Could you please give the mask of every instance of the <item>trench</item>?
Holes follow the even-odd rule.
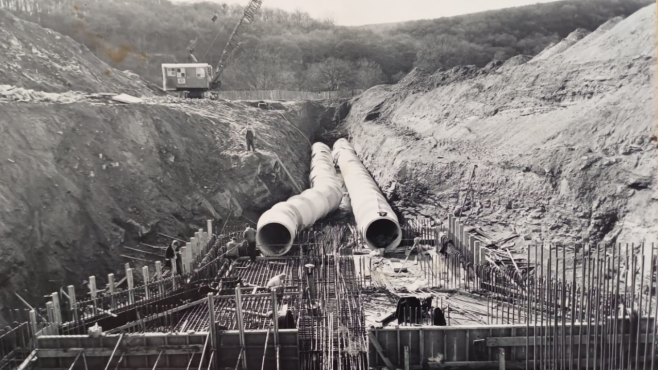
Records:
[[[226,152],[218,151],[228,145],[229,134],[223,126],[221,117],[210,125],[208,119],[188,114],[177,108],[154,106],[139,106],[110,108],[101,105],[90,108],[80,103],[61,108],[57,115],[87,119],[86,127],[70,119],[76,136],[66,137],[61,147],[71,146],[80,135],[91,144],[75,156],[96,157],[103,152],[102,160],[121,164],[97,170],[93,181],[87,176],[71,179],[65,170],[49,175],[61,187],[47,188],[46,203],[32,205],[46,210],[39,220],[27,219],[22,224],[40,224],[41,239],[36,244],[33,233],[14,233],[7,239],[8,245],[37,245],[34,249],[15,256],[9,254],[7,261],[15,272],[0,286],[0,322],[15,322],[13,309],[26,307],[13,292],[17,293],[33,307],[44,307],[44,297],[72,285],[79,297],[89,296],[87,281],[93,275],[100,290],[109,283],[108,273],[124,276],[123,265],[134,269],[135,281],[142,281],[142,268],[149,266],[152,275],[155,261],[164,261],[164,249],[173,239],[188,240],[212,218],[216,233],[234,234],[240,241],[245,224],[255,225],[261,215],[275,204],[309,188],[311,152],[306,139],[333,147],[336,140],[349,136],[344,122],[350,111],[350,100],[296,103],[293,107],[276,104],[273,111],[252,112],[244,120],[257,119],[266,124],[261,142],[256,141],[258,153],[246,155],[240,149],[242,136],[232,143],[239,149]],[[259,236],[259,242],[276,246],[288,244],[295,238],[282,223],[266,225],[266,233]],[[319,228],[335,224],[355,224],[355,219],[344,198],[340,208],[320,220]],[[17,112],[9,115],[45,124],[52,113],[48,110],[9,106]],[[391,222],[381,220],[373,222],[365,236],[375,246],[380,238],[390,239]],[[217,110],[228,114],[243,109],[250,102],[231,102]],[[72,152],[60,152],[59,166],[78,166]],[[105,127],[114,116],[123,118],[128,123],[114,131]],[[87,129],[106,132],[101,143],[84,136]],[[139,153],[142,159],[131,163],[121,157],[124,152]],[[57,195],[61,189],[78,198],[74,203]],[[57,217],[48,209],[68,209],[66,217]],[[126,140],[136,135],[142,143],[136,145]],[[91,187],[103,190],[84,190],[95,196],[75,193]],[[51,256],[47,265],[41,259],[46,254]],[[98,209],[111,213],[106,219]],[[131,171],[130,177],[122,175],[120,171]],[[68,176],[68,184],[59,180]],[[22,125],[11,125],[19,131]],[[28,274],[37,269],[41,274]],[[23,220],[19,214],[15,222]],[[32,182],[44,181],[36,178]]]

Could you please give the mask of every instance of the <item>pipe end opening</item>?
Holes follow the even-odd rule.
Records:
[[[257,243],[259,247],[265,254],[276,255],[280,255],[288,250],[293,241],[293,238],[289,230],[283,225],[279,223],[269,223],[260,228],[257,233]]]
[[[368,243],[376,248],[387,248],[398,239],[400,231],[396,223],[387,219],[380,219],[373,222],[367,227],[365,236]]]

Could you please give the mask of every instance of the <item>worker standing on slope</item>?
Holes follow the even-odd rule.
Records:
[[[249,224],[245,224],[245,230],[243,233],[243,238],[248,242],[247,248],[247,252],[252,262],[255,261],[257,253],[256,248],[256,230],[252,229]]]
[[[250,124],[244,129],[243,129],[241,133],[246,131],[246,139],[247,151],[251,150],[255,152],[254,141],[254,136],[255,138],[254,132]]]

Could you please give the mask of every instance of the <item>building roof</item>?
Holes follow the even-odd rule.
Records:
[[[210,65],[206,63],[163,63],[162,66],[164,68],[201,68],[210,67]]]

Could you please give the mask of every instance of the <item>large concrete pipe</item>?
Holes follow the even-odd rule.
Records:
[[[351,204],[358,228],[364,237],[366,243],[371,249],[385,248],[390,251],[395,248],[401,243],[402,233],[397,217],[382,194],[377,185],[359,158],[351,144],[346,139],[339,139],[334,145],[333,156],[340,169],[351,200]]]
[[[311,188],[282,202],[278,203],[259,218],[257,226],[257,246],[264,256],[283,256],[290,250],[298,230],[301,230],[312,225],[318,220],[323,218],[338,208],[343,195],[341,183],[336,175],[331,150],[327,145],[315,142],[312,146],[312,154],[310,176]]]

